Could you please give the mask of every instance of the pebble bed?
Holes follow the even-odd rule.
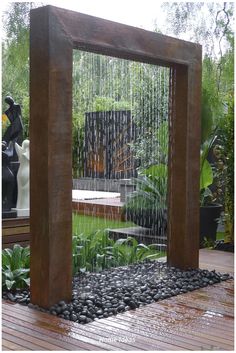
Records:
[[[155,261],[147,261],[140,263],[131,265],[107,270],[97,273],[85,273],[78,275],[73,278],[72,302],[68,303],[61,301],[57,304],[46,310],[30,303],[30,290],[25,290],[15,293],[3,292],[3,298],[34,308],[43,312],[47,312],[53,315],[82,324],[85,324],[97,319],[105,318],[155,302],[174,296],[227,280],[233,278],[228,274],[223,274],[212,271],[197,269],[191,269],[184,271],[171,267],[167,267],[166,263]]]

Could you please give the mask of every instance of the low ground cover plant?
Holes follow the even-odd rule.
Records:
[[[29,277],[30,257],[30,250],[28,246],[24,248],[17,244],[16,243],[12,249],[6,249],[2,250],[2,290],[12,290],[23,289],[29,287],[30,281]]]
[[[156,259],[164,254],[158,251],[158,247],[157,244],[146,245],[138,242],[135,238],[129,237],[116,240],[110,239],[108,230],[101,230],[89,235],[81,234],[73,236],[73,273],[80,271],[82,272],[91,271],[97,272],[107,268],[129,265],[147,259]]]
[[[114,240],[109,238],[108,231],[101,230],[93,233],[74,235],[72,238],[72,256],[73,274],[80,272],[96,272],[113,267],[123,266],[139,262],[145,259],[155,259],[164,255],[157,250],[157,245],[153,244],[149,245],[139,244],[136,239],[129,237],[122,239]],[[21,289],[27,289],[30,285],[30,248],[15,244],[13,249],[6,249],[2,250],[2,291],[15,291]]]

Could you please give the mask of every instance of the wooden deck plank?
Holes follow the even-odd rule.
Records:
[[[73,350],[99,350],[99,344],[95,345],[96,341],[97,340],[93,340],[95,344],[91,344],[91,340],[88,338],[83,336],[83,331],[81,335],[75,333],[62,327],[62,328],[58,325],[53,325],[47,319],[47,323],[43,324],[40,320],[34,321],[27,319],[27,320],[32,326],[30,329],[26,328],[20,316],[14,325],[12,322],[15,320],[11,318],[9,325],[9,319],[4,321],[4,326],[10,326],[22,333],[25,333],[33,335],[33,330],[36,330],[37,335],[39,336],[42,328],[45,327],[44,336],[47,342],[49,337],[53,337],[58,341],[58,345],[60,345],[60,341],[64,342],[68,346]],[[106,350],[107,349],[106,345],[103,345],[102,349]]]
[[[198,331],[203,331],[207,329],[217,334],[224,332],[224,337],[232,337],[234,333],[230,326],[225,326],[225,320],[222,320],[219,325],[214,325],[215,318],[212,319],[212,321],[205,321],[205,319],[201,317],[195,316],[186,318],[178,313],[174,316],[169,315],[165,315],[160,311],[156,311],[153,306],[149,311],[145,310],[145,321],[140,320],[139,324],[141,327],[144,326],[144,328],[148,325],[153,324],[153,316],[155,321],[156,328],[159,322],[155,320],[158,315],[161,319],[161,323],[162,327],[166,326],[165,329],[174,325],[176,325],[176,321],[181,321],[190,327],[196,321],[201,322],[201,327],[199,327]],[[131,315],[122,315],[122,324],[133,324],[138,321],[138,317]],[[137,315],[141,314],[140,315],[142,319],[142,312],[139,310]],[[115,319],[120,320],[120,316],[117,316]],[[116,320],[112,318],[108,318],[108,320]],[[173,307],[173,312],[175,312],[175,307]],[[190,313],[191,316],[191,310]],[[175,333],[172,334],[175,335]]]
[[[143,319],[144,325],[141,325],[139,320],[136,323],[136,328],[138,325],[140,334],[144,335],[149,340],[151,336],[155,337],[155,340],[160,339],[167,343],[172,343],[173,347],[173,340],[178,348],[178,350],[183,350],[184,347],[189,350],[192,349],[197,350],[201,347],[211,344],[211,345],[219,343],[221,348],[223,348],[226,350],[230,350],[231,346],[228,342],[229,339],[219,340],[217,335],[213,334],[213,335],[208,332],[207,335],[199,331],[197,332],[194,330],[190,331],[188,328],[188,333],[186,336],[185,331],[187,329],[180,328],[177,333],[172,329],[165,328],[161,327],[160,323],[157,323],[155,319],[153,322],[148,321]],[[121,326],[118,320],[116,325],[115,320],[108,324],[116,327]],[[130,331],[133,329],[130,329],[130,325],[126,325],[126,329]],[[122,328],[125,329],[124,320],[122,320]],[[172,348],[169,350],[173,350]]]
[[[158,315],[155,315],[155,312],[152,312],[151,317],[147,319],[146,313],[145,311],[145,316],[141,314],[141,321],[139,318],[137,312],[136,322],[132,318],[132,321],[125,321],[126,317],[122,317],[122,326],[127,324],[127,330],[129,326],[130,328],[131,323],[140,330],[142,329],[142,333],[146,334],[145,333],[147,330],[155,332],[155,337],[162,336],[164,333],[166,338],[169,330],[170,336],[174,341],[177,346],[179,336],[184,337],[180,334],[182,330],[183,334],[187,328],[190,332],[189,324],[187,327],[181,323],[178,328],[178,332],[175,332],[174,327],[176,324],[175,320],[167,320],[166,322],[165,317],[160,315],[160,320],[157,320]],[[202,342],[206,341],[210,339],[215,341],[220,340],[224,345],[228,346],[228,338],[218,338],[220,334],[220,330],[217,335],[214,330],[208,330],[207,340],[205,340],[205,334],[206,330],[202,330],[200,324],[197,333],[197,337],[199,336]],[[113,320],[108,319],[113,325],[115,321],[119,325],[119,317]],[[193,329],[193,333],[195,334],[195,330]],[[182,338],[180,339],[185,341]]]
[[[57,317],[51,316],[50,315],[51,319],[50,324],[54,325],[51,327],[47,325],[47,330],[55,326],[54,328],[58,329],[57,327],[59,324],[59,330],[65,329],[70,329],[72,333],[94,338],[96,335],[96,340],[102,338],[108,338],[109,336],[106,332],[100,331],[96,328],[91,330],[87,328],[91,325],[86,325],[82,326],[69,321],[66,321]],[[48,323],[48,314],[40,312],[36,312],[36,321],[33,319],[32,310],[25,307],[19,305],[9,304],[10,308],[13,306],[13,310],[12,317],[14,318],[16,317],[23,321],[26,320],[32,324],[36,324],[36,326],[46,323]],[[112,349],[116,348],[116,350],[121,349],[123,345],[125,349],[133,349],[133,346],[125,345],[121,343],[117,343]],[[107,345],[101,342],[102,348],[111,348],[111,345]],[[8,309],[3,309],[3,313],[8,313]],[[7,314],[10,315],[12,314]]]
[[[22,327],[23,326],[18,324],[20,323],[18,321],[17,324],[13,324],[12,321],[5,317],[4,324],[4,329],[8,328],[9,329],[14,331],[14,336],[16,337],[23,338],[28,342],[35,344],[39,346],[41,350],[62,350],[64,349],[55,344],[51,344],[48,340],[48,338],[45,342],[43,335],[39,335],[38,333],[34,333],[34,331],[30,329],[28,330]]]
[[[5,350],[11,350],[16,351],[14,350],[21,351],[26,350],[26,348],[21,345],[21,346],[14,343],[4,338],[3,340],[2,338],[2,348],[3,352]]]
[[[22,310],[14,310],[14,314],[8,314],[8,310],[3,310],[3,314],[9,315],[7,319],[9,320],[14,322],[18,319],[17,323],[21,322],[22,326],[31,328],[32,329],[36,329],[37,333],[40,332],[47,335],[50,334],[50,331],[58,330],[57,326],[59,325],[59,330],[66,330],[70,329],[72,334],[77,335],[83,336],[87,337],[86,341],[91,339],[95,342],[94,337],[96,336],[96,344],[104,349],[110,349],[112,345],[107,345],[104,343],[99,344],[97,342],[100,338],[107,338],[109,335],[101,333],[98,329],[92,330],[87,331],[87,325],[82,327],[81,330],[81,325],[77,325],[77,328],[74,323],[67,321],[61,319],[53,316],[51,318],[50,327],[48,324],[48,314],[42,313],[38,313],[37,320],[34,320],[30,312],[26,313]],[[119,343],[118,347],[114,346],[113,349],[119,350],[123,347],[125,349],[129,348],[133,348]],[[46,330],[41,328],[46,327]],[[17,309],[21,309],[18,306]],[[10,319],[9,316],[13,316]],[[57,339],[61,339],[58,336]]]
[[[39,330],[35,330],[29,322],[27,326],[22,320],[21,320],[14,318],[13,318],[9,315],[4,315],[3,313],[4,325],[5,326],[11,328],[12,328],[17,331],[14,335],[16,335],[21,338],[21,332],[23,332],[27,334],[32,339],[36,339],[37,342],[38,338],[40,338],[40,340],[39,345],[47,349],[48,350],[64,350],[65,346],[61,347],[59,342],[61,342],[55,339],[56,340],[51,340],[51,338],[47,335],[47,331],[45,329],[45,334],[41,334]]]
[[[105,329],[111,334],[115,333],[121,336],[127,335],[127,332],[133,337],[135,338],[136,345],[138,345],[138,341],[136,341],[137,337],[144,342],[150,342],[152,350],[157,350],[157,349],[161,350],[165,349],[172,350],[185,350],[197,348],[191,341],[187,343],[183,340],[179,341],[175,341],[175,348],[173,345],[173,338],[172,338],[158,334],[158,331],[156,331],[155,338],[151,333],[150,335],[150,330],[146,324],[144,329],[143,324],[138,327],[135,325],[130,325],[129,323],[125,322],[123,316],[121,321],[120,315],[112,320],[99,320],[94,324],[96,327],[99,326],[105,330]]]
[[[197,312],[190,307],[189,306],[188,315],[184,315],[185,312],[186,314],[186,305],[184,308],[184,313],[179,308],[176,304],[166,309],[165,304],[166,303],[162,303],[164,309],[159,311],[157,307],[148,308],[144,308],[146,309],[145,311],[146,315],[151,315],[155,314],[156,315],[160,315],[165,319],[170,322],[174,322],[175,316],[179,320],[186,321],[186,324],[191,325],[193,318],[195,319],[193,320],[201,320],[201,328],[206,329],[204,328],[209,326],[212,328],[216,331],[220,328],[220,332],[225,331],[225,335],[229,335],[234,332],[231,323],[231,319],[229,323],[225,319],[221,320],[219,319],[221,319],[217,314],[217,322],[215,322],[215,315],[210,317],[212,318],[210,319],[205,315],[209,316],[203,311],[198,310]],[[171,311],[170,313],[165,311],[168,310],[173,310],[174,315],[172,315]],[[222,324],[224,324],[224,327],[222,327]]]
[[[8,327],[3,326],[2,329],[2,333],[5,338],[14,343],[21,345],[23,340],[25,347],[26,350],[35,350],[39,351],[43,350],[41,347],[36,344],[32,343],[31,342],[27,340],[27,335],[23,335],[22,333],[21,337],[17,337],[16,332],[15,330],[7,328]]]
[[[2,350],[55,350],[172,350],[225,350],[229,351],[234,349],[234,280],[229,280],[217,284],[151,304],[105,319],[97,320],[89,324],[81,325],[16,304],[4,301],[2,312],[3,335]],[[211,267],[221,272],[228,272],[233,273],[233,254],[206,250],[200,251],[201,268]],[[125,343],[120,341],[128,339]]]

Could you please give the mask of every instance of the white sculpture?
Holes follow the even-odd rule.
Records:
[[[30,201],[29,194],[29,169],[30,151],[29,149],[30,145],[30,141],[28,140],[24,140],[22,144],[22,147],[16,143],[15,144],[15,148],[19,159],[20,165],[17,175],[18,195],[16,208],[18,217],[24,217],[29,216],[29,199]]]

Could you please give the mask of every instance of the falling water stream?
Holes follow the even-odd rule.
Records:
[[[116,230],[110,233],[110,237],[116,239],[132,236],[140,243],[147,244],[156,244],[156,250],[162,252],[166,250],[167,202],[168,129],[170,72],[169,68],[81,51],[75,50],[73,60],[73,189],[76,189],[77,215],[74,211],[73,219],[74,225],[73,230],[74,234],[91,233],[102,228],[111,228]],[[117,215],[123,212],[123,224]],[[124,212],[123,205],[126,207]]]
[[[182,270],[169,266],[158,258],[165,254],[167,231],[167,167],[168,163],[170,91],[170,69],[86,52],[75,51],[73,69],[73,193],[73,267],[72,296],[70,302],[61,301],[53,305],[47,310],[30,303],[30,292],[26,290],[19,293],[3,292],[3,298],[17,302],[80,324],[86,324],[98,319],[103,319],[184,293],[190,292],[231,279],[231,275],[200,269]],[[168,327],[177,325],[184,330],[192,330],[192,317],[200,323],[217,317],[211,294],[207,295],[207,290],[180,300],[192,303],[193,298],[203,304],[203,309],[197,306],[190,312],[188,303],[186,313],[173,309],[166,322],[164,315],[158,328],[159,335],[165,337]],[[143,317],[155,320],[163,314],[153,307],[147,309],[138,326],[146,326]],[[68,332],[74,337],[74,328],[69,326]],[[163,305],[165,313],[169,311],[167,301]],[[216,302],[219,303],[219,294],[215,287]],[[132,319],[132,314],[126,316],[126,322]],[[223,298],[220,302],[220,307],[225,304]],[[123,194],[122,185],[128,195]],[[179,325],[180,319],[183,324]]]

